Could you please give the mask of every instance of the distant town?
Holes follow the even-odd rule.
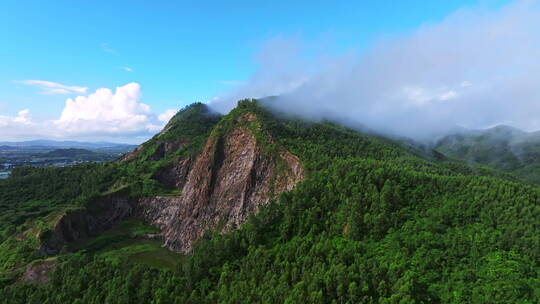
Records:
[[[12,170],[17,167],[26,166],[40,167],[47,166],[58,166],[56,167],[68,166],[88,162],[97,162],[110,161],[117,158],[121,155],[134,149],[134,145],[103,143],[65,142],[45,141],[31,141],[33,142],[0,143],[0,179],[5,179],[9,177]]]

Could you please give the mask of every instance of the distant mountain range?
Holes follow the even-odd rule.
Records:
[[[128,150],[132,149],[136,147],[136,145],[114,143],[108,142],[91,142],[69,141],[40,140],[30,140],[32,141],[10,142],[0,142],[0,146],[15,147],[41,147],[64,148],[94,149],[110,148],[113,147],[124,147]]]
[[[451,158],[458,159],[473,164],[477,164],[489,166],[498,169],[513,173],[527,181],[535,183],[540,183],[540,174],[537,173],[540,168],[540,132],[526,132],[513,127],[504,125],[500,125],[495,127],[483,130],[463,130],[446,136],[438,141],[435,146],[436,150]]]
[[[57,158],[64,158],[84,160],[101,161],[110,160],[111,158],[109,155],[104,153],[91,151],[90,150],[73,148],[69,148],[65,149],[58,149],[48,152],[42,154],[42,157]]]
[[[0,142],[0,169],[10,169],[22,166],[62,166],[90,161],[94,162],[111,161],[124,154],[132,151],[137,147],[134,145],[113,143],[107,142],[90,142],[68,141],[38,140],[14,142]]]

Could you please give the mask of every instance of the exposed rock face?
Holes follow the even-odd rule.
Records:
[[[165,154],[173,152],[179,149],[187,143],[185,143],[181,141],[174,141],[172,142],[164,142],[160,144],[159,145],[156,150],[154,154],[149,158],[152,160],[158,160],[164,157],[166,155]]]
[[[57,220],[52,231],[41,236],[42,240],[41,245],[37,254],[44,255],[56,254],[66,245],[70,243],[75,242],[111,228],[115,224],[132,215],[133,206],[135,202],[129,200],[129,199],[113,195],[101,199],[92,204],[92,208],[88,210],[77,210],[68,212]]]
[[[74,211],[66,214],[59,218],[54,227],[53,230],[41,236],[42,241],[41,246],[38,251],[38,254],[43,256],[58,253],[64,245],[87,237],[89,233],[87,218],[87,216],[84,212],[78,211]]]
[[[162,228],[166,247],[176,251],[186,253],[192,251],[193,243],[207,231],[217,229],[223,232],[237,227],[247,220],[249,215],[258,211],[259,207],[268,203],[270,199],[287,190],[291,190],[297,182],[303,179],[304,172],[300,159],[289,152],[284,152],[279,155],[274,155],[263,150],[252,132],[246,127],[241,126],[234,129],[222,137],[212,135],[201,153],[193,164],[188,160],[179,161],[172,171],[177,175],[169,180],[176,180],[176,186],[183,191],[180,197],[158,197],[142,199],[139,206],[141,215],[148,221]],[[256,118],[253,114],[239,117],[239,122],[251,121]]]
[[[26,266],[24,274],[22,278],[25,282],[30,283],[46,284],[49,280],[49,275],[59,264],[54,260],[46,260],[44,261],[40,261],[32,263]]]
[[[304,178],[304,170],[299,158],[287,151],[267,148],[273,141],[269,134],[258,140],[252,130],[257,118],[253,113],[243,113],[225,134],[215,132],[210,136],[200,154],[195,158],[187,158],[181,159],[154,174],[153,178],[166,186],[181,190],[181,195],[173,197],[169,196],[146,197],[133,199],[111,196],[91,205],[92,210],[67,214],[59,220],[52,234],[40,249],[40,253],[45,254],[57,253],[65,244],[87,237],[108,228],[129,216],[136,216],[161,228],[162,232],[160,236],[168,248],[176,252],[188,253],[192,251],[194,242],[202,236],[206,231],[215,230],[222,232],[237,228],[262,206],[281,193],[291,189]],[[183,143],[163,143],[156,150],[155,156],[159,157],[180,148]]]
[[[150,197],[140,198],[138,202],[138,206],[136,214],[147,222],[157,226],[158,227],[163,230],[173,221],[174,216],[179,208],[181,208],[180,203],[180,197],[157,196],[155,197]]]
[[[190,158],[185,158],[187,159],[182,159],[172,165],[162,169],[156,173],[153,177],[155,179],[165,186],[170,188],[181,189],[184,187],[187,177],[191,169],[193,160]]]
[[[123,155],[119,157],[118,161],[128,161],[137,158],[140,154],[142,150],[143,145],[140,145],[132,151],[124,154]]]

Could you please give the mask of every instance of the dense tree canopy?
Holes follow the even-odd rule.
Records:
[[[111,249],[105,245],[82,246],[81,250],[57,256],[60,265],[51,275],[50,282],[43,285],[15,283],[13,277],[4,280],[0,302],[9,303],[534,303],[540,302],[540,224],[539,188],[519,182],[512,177],[488,168],[469,166],[443,158],[433,158],[389,140],[353,131],[329,122],[311,123],[293,119],[278,119],[251,101],[243,101],[235,111],[250,111],[256,113],[274,139],[302,159],[308,172],[307,178],[292,191],[284,193],[249,219],[240,229],[226,234],[210,233],[198,242],[193,254],[186,256],[174,255],[175,262],[161,267],[146,261],[164,255],[161,251],[137,251],[137,254],[152,252],[143,259],[127,254],[149,244]],[[140,169],[120,168],[112,163],[59,169],[22,169],[0,185],[3,212],[12,212],[2,223],[4,245],[28,219],[42,217],[71,198],[81,199],[106,191],[119,180],[134,181]],[[122,234],[115,234],[115,240],[120,243]]]

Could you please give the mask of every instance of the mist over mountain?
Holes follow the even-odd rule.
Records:
[[[222,113],[230,110],[236,100],[246,97],[279,96],[268,106],[309,119],[340,121],[352,126],[358,124],[385,134],[429,140],[448,133],[457,127],[481,129],[503,124],[529,131],[539,130],[540,92],[535,80],[540,76],[540,7],[538,1],[518,1],[494,11],[476,7],[461,9],[439,22],[425,24],[417,30],[379,39],[365,49],[353,50],[343,53],[315,51],[299,38],[280,38],[269,41],[257,57],[259,68],[246,83],[212,101],[210,105]]]
[[[495,127],[483,130],[463,130],[443,137],[430,146],[449,157],[463,161],[473,165],[485,165],[512,173],[531,183],[539,183],[538,170],[540,170],[540,132],[527,132],[508,126],[501,125]]]
[[[182,2],[110,1],[105,6],[89,1],[21,4],[12,0],[0,14],[0,30],[6,29],[7,47],[0,49],[13,90],[6,95],[0,82],[0,125],[2,140],[45,138],[70,141],[37,140],[0,143],[0,304],[57,303],[96,304],[275,303],[350,304],[523,304],[540,303],[540,130],[540,0],[506,1],[490,0],[454,11],[476,1],[385,1],[299,1],[186,3]],[[256,37],[266,42],[256,57],[258,68],[238,63],[252,52]],[[284,36],[267,39],[268,35],[297,28],[309,38]],[[334,30],[363,43],[329,42]],[[218,84],[223,91],[209,101],[186,104],[186,100],[209,100]],[[64,104],[52,104],[53,95],[63,95]],[[417,26],[429,17],[436,20]],[[25,90],[36,90],[32,99]],[[102,41],[96,50],[90,44]]]
[[[15,168],[9,178],[0,181],[0,293],[6,295],[4,303],[54,302],[70,303],[82,297],[81,303],[95,303],[94,299],[120,299],[126,303],[260,303],[331,303],[341,299],[345,303],[538,303],[540,235],[538,224],[539,169],[529,171],[537,179],[524,181],[516,173],[513,160],[506,158],[505,150],[521,143],[537,143],[537,135],[505,126],[479,131],[462,131],[441,140],[436,150],[418,149],[413,143],[363,133],[332,122],[316,122],[275,114],[255,100],[243,100],[227,115],[216,114],[202,102],[179,110],[162,131],[136,149],[113,162],[79,164],[72,167]],[[57,151],[52,154],[81,153],[77,150]]]

